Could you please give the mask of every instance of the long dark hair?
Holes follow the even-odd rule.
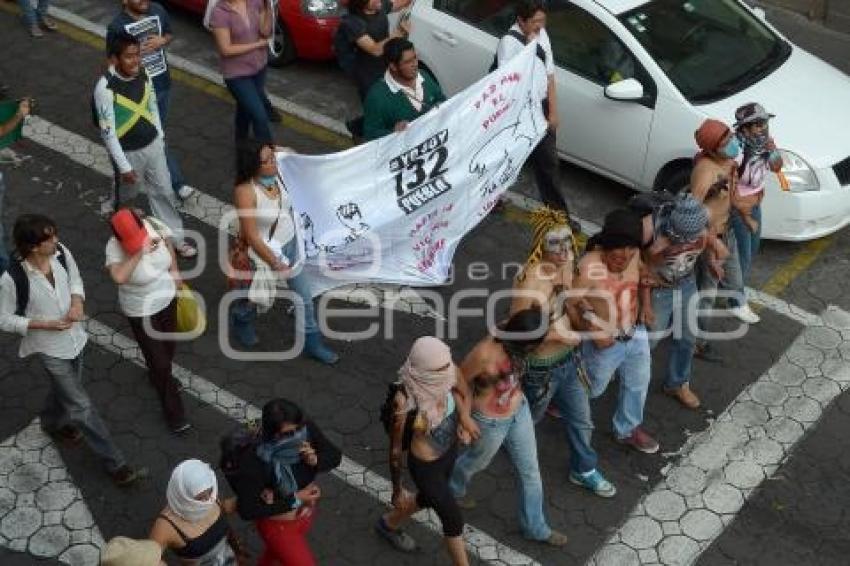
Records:
[[[521,350],[538,346],[544,339],[548,331],[548,325],[540,308],[536,306],[517,312],[506,321],[498,326],[493,334],[496,341],[503,345],[508,350]]]
[[[264,440],[269,441],[274,439],[280,431],[282,425],[287,423],[291,424],[300,425],[304,424],[305,417],[303,412],[299,406],[289,400],[281,398],[277,398],[270,401],[265,404],[262,410],[262,435]]]
[[[260,168],[261,164],[261,153],[264,147],[274,148],[270,142],[248,138],[239,142],[236,148],[236,177],[235,181],[236,185],[248,182],[256,175]]]
[[[50,218],[44,215],[38,214],[23,214],[16,219],[13,229],[13,239],[15,250],[19,259],[26,259],[36,247],[54,235],[57,231],[56,223]]]

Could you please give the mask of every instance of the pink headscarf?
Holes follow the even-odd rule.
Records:
[[[449,347],[438,338],[427,336],[416,339],[406,361],[399,371],[399,376],[408,393],[412,396],[418,410],[426,417],[431,428],[438,426],[443,418],[444,403],[457,378],[457,369],[453,363]]]

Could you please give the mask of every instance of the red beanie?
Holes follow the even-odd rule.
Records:
[[[697,144],[700,149],[707,152],[712,152],[717,150],[721,140],[731,130],[726,124],[718,120],[712,119],[706,119],[700,126],[694,135]]]
[[[141,219],[131,210],[127,208],[122,208],[113,215],[110,222],[113,232],[121,246],[128,255],[135,255],[143,246],[148,237],[148,233]]]

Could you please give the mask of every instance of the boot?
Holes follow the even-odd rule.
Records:
[[[322,334],[318,331],[306,333],[305,338],[304,353],[309,356],[327,365],[332,365],[338,362],[339,358],[337,354],[331,350],[324,344]]]
[[[254,322],[256,317],[256,311],[246,311],[242,312],[235,310],[230,313],[230,327],[231,333],[242,346],[246,348],[250,348],[258,344],[259,340],[257,336]]]

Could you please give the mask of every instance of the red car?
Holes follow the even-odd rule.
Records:
[[[341,8],[339,0],[278,0],[278,16],[275,21],[274,34],[274,50],[270,50],[269,64],[273,66],[282,66],[292,62],[297,58],[313,60],[329,60],[335,57],[333,49],[333,38],[340,21]],[[204,13],[208,0],[167,0],[169,4],[200,14]]]

